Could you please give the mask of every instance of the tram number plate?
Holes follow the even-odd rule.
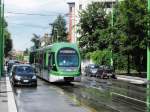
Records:
[[[23,82],[27,82],[26,83],[30,81],[28,80],[23,80]]]

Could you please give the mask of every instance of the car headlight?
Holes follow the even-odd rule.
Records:
[[[38,77],[34,76],[33,75],[32,79],[36,79]]]
[[[21,76],[17,76],[16,74],[15,79],[17,80],[21,80]]]

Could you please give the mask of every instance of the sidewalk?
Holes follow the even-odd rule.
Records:
[[[9,77],[1,77],[0,82],[0,112],[17,112],[17,109],[14,96],[11,85],[9,79]]]
[[[120,80],[126,81],[130,83],[137,84],[147,84],[148,82],[146,78],[135,77],[122,75],[117,75],[117,79]]]
[[[0,84],[0,111],[3,112],[8,112],[8,105],[7,92],[6,82],[6,78],[5,77],[1,77]]]

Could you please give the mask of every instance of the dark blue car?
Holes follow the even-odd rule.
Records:
[[[27,64],[16,64],[18,65],[13,65],[12,70],[11,68],[10,75],[11,81],[13,86],[18,85],[24,85],[37,86],[37,80],[36,73],[33,67]]]

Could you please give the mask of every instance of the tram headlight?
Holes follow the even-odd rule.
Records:
[[[16,74],[15,79],[17,80],[21,80],[21,76],[17,76]]]

